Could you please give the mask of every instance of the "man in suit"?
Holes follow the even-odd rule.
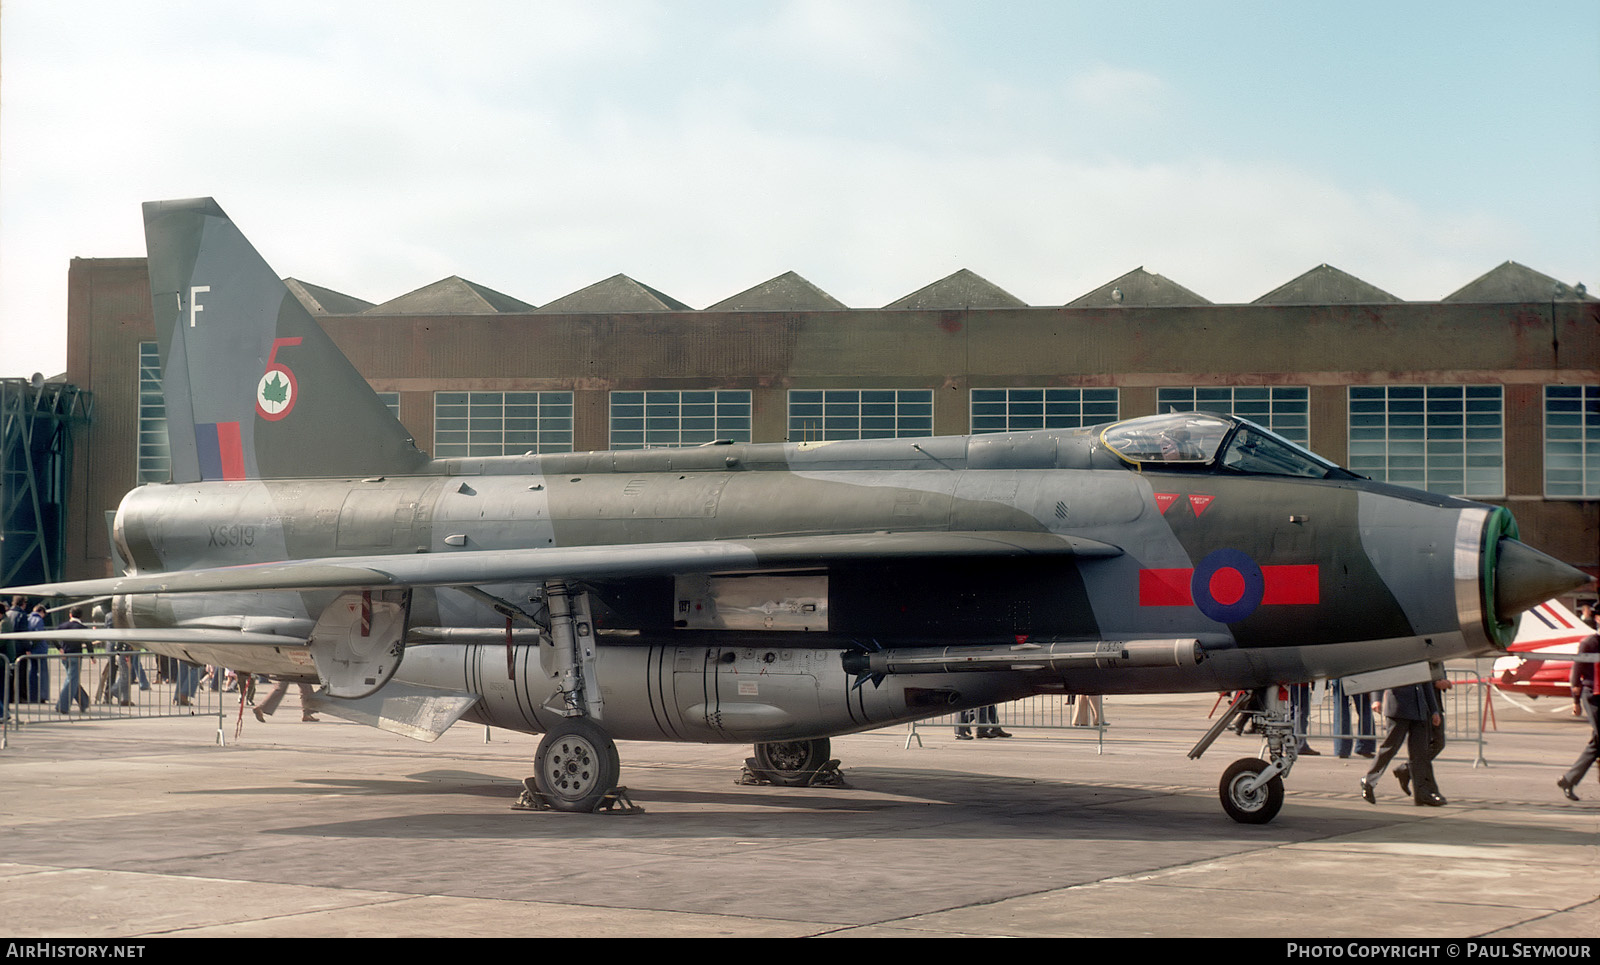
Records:
[[[1448,679],[1437,679],[1432,685],[1437,703],[1438,713],[1431,716],[1427,728],[1428,738],[1427,757],[1430,777],[1432,781],[1432,762],[1442,751],[1446,744],[1446,730],[1443,715],[1443,694],[1453,686]],[[1409,763],[1397,765],[1394,770],[1395,777],[1401,786],[1402,792],[1408,794],[1412,793],[1411,780],[1411,766],[1416,762],[1413,758]],[[1436,781],[1432,787],[1432,794],[1438,798],[1437,804],[1445,803],[1442,795],[1438,794]],[[1424,791],[1419,788],[1417,804],[1431,803],[1421,799]]]
[[[1442,749],[1443,735],[1442,705],[1432,682],[1392,689],[1384,693],[1382,711],[1389,721],[1389,731],[1371,768],[1360,782],[1362,797],[1369,803],[1375,803],[1374,786],[1404,742],[1410,764],[1406,771],[1396,770],[1403,789],[1412,791],[1415,804],[1422,806],[1440,806],[1446,803],[1435,782],[1432,765],[1433,756],[1437,753],[1430,745],[1437,741]]]

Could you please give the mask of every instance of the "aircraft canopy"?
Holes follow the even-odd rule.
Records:
[[[1202,412],[1173,412],[1115,423],[1104,430],[1100,441],[1124,460],[1146,469],[1208,469],[1212,471],[1319,478],[1347,474],[1334,464],[1273,433],[1246,420]]]

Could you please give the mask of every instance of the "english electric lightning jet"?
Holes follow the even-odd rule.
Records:
[[[1235,820],[1260,824],[1277,814],[1297,744],[1279,684],[1431,663],[1503,650],[1521,611],[1586,580],[1585,575],[1519,542],[1507,510],[1365,480],[1245,420],[1202,413],[1162,414],[1088,428],[969,436],[430,459],[212,199],[146,203],[144,213],[174,478],[129,492],[117,512],[113,538],[129,570],[122,577],[3,590],[33,595],[114,596],[115,630],[86,631],[192,661],[321,683],[324,709],[430,740],[459,718],[544,736],[536,754],[536,788],[557,810],[594,810],[619,784],[618,739],[754,743],[756,771],[779,784],[810,781],[830,755],[827,738],[1039,694],[1259,691],[1261,700],[1229,711],[1258,715],[1271,760],[1238,760],[1222,778],[1221,803]]]

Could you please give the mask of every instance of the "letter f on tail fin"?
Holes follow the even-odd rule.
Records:
[[[143,204],[152,302],[159,341],[174,481],[406,474],[420,470],[429,460],[382,401],[212,199],[148,202]]]

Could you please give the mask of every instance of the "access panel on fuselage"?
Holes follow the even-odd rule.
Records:
[[[898,639],[1001,639],[1020,635],[1097,636],[1098,630],[1078,568],[1072,559],[1035,557],[1019,559],[937,559],[851,564],[832,568],[829,605],[833,633],[872,637],[886,643]]]

